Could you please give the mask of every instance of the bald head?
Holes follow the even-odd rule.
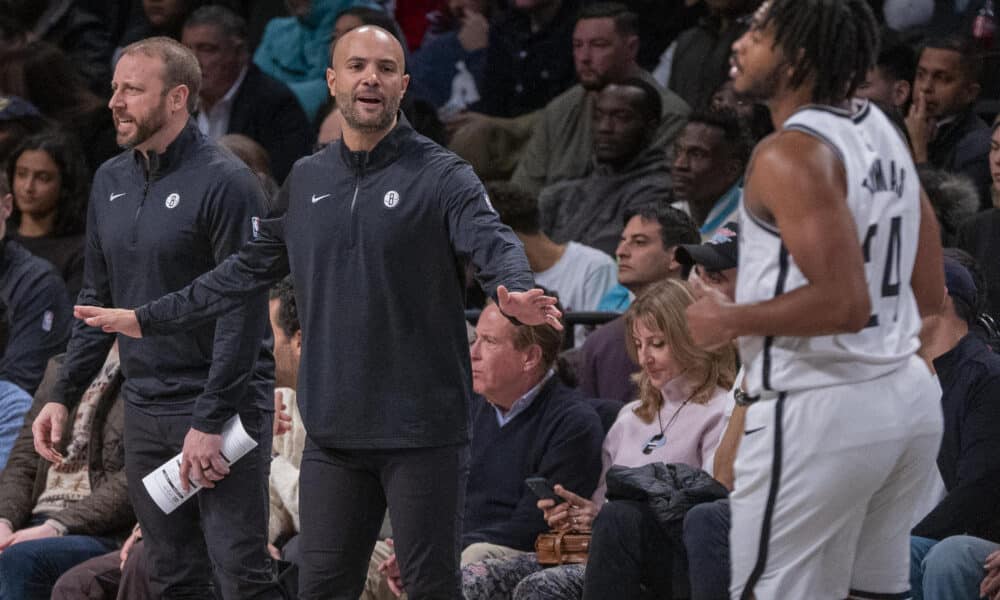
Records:
[[[338,48],[347,46],[351,40],[357,39],[358,37],[386,44],[391,47],[403,71],[405,71],[405,55],[402,47],[397,38],[387,30],[381,27],[374,25],[362,25],[362,26],[352,29],[336,37],[331,47],[331,66],[336,69],[338,62]]]
[[[349,144],[354,132],[364,136],[376,135],[378,139],[394,126],[400,102],[410,79],[405,73],[404,53],[402,47],[396,38],[386,30],[376,26],[366,25],[347,32],[335,43],[332,64],[327,71],[327,81],[329,88],[344,119],[344,141]]]

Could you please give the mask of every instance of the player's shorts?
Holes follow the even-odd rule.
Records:
[[[750,405],[746,417],[745,432],[735,465],[735,490],[731,496],[732,526],[730,534],[732,567],[731,595],[733,599],[780,600],[808,600],[856,598],[909,599],[909,532],[915,521],[917,507],[927,507],[921,498],[932,493],[937,481],[936,460],[943,427],[940,386],[923,361],[915,357],[893,373],[870,381],[789,393]]]

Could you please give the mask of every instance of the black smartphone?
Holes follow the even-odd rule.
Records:
[[[551,499],[557,504],[564,502],[564,499],[556,494],[551,483],[546,479],[542,477],[530,477],[525,480],[525,483],[539,499]]]

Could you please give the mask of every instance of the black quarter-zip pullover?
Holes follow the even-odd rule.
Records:
[[[264,288],[292,271],[303,337],[298,400],[308,434],[321,447],[358,449],[432,447],[466,442],[469,437],[471,370],[464,318],[464,285],[457,265],[459,257],[470,257],[484,288],[492,294],[501,282],[514,292],[530,289],[534,282],[522,247],[514,233],[500,222],[470,165],[419,134],[401,116],[399,124],[369,152],[352,152],[340,141],[297,163],[283,186],[276,209],[261,225],[259,236],[232,257],[182,291],[138,309],[137,315],[144,334],[166,333],[185,328],[208,315],[219,314],[237,305],[245,295]]]
[[[85,273],[79,303],[100,306],[136,307],[189,284],[196,277],[221,262],[252,237],[252,220],[265,212],[264,193],[256,177],[236,158],[201,134],[192,119],[162,155],[149,152],[148,162],[138,151],[127,151],[104,163],[95,175],[88,213]],[[265,292],[256,292],[247,301],[215,320],[208,320],[187,331],[168,336],[138,339],[119,336],[126,399],[152,414],[173,415],[192,413],[192,427],[215,434],[232,414],[255,403],[264,410],[274,410],[268,387],[273,384],[273,361],[269,349],[267,300]],[[76,323],[58,385],[59,397],[66,406],[73,406],[102,363],[115,338],[81,322]]]

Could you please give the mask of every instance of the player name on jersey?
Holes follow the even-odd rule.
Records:
[[[861,185],[866,189],[873,194],[878,192],[893,191],[897,197],[902,197],[904,192],[904,186],[907,174],[905,170],[893,160],[888,161],[888,169],[884,169],[884,163],[881,158],[877,158],[870,165],[867,176],[864,180]]]

